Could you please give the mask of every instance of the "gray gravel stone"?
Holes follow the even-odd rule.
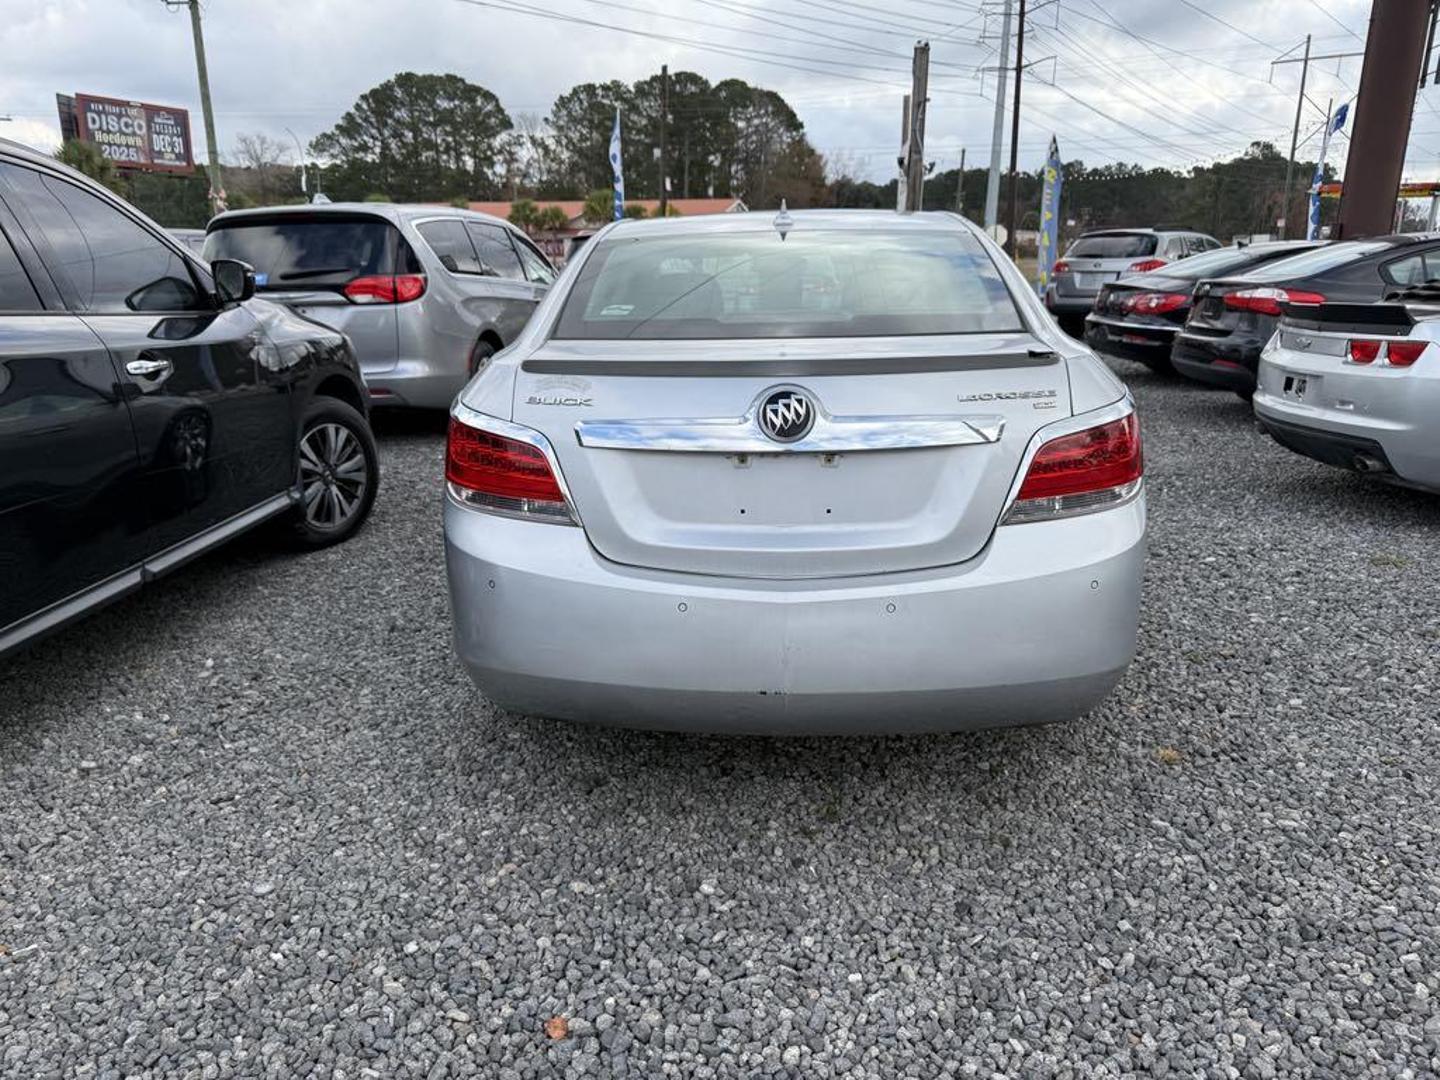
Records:
[[[438,518],[443,420],[409,418],[380,425],[385,482],[371,524],[349,545],[301,557],[246,539],[0,666],[0,1077],[749,1077],[1430,1076],[1440,1073],[1440,864],[1434,810],[1439,783],[1440,499],[1373,485],[1293,456],[1257,434],[1239,400],[1119,364],[1142,406],[1153,531],[1138,659],[1112,698],[1085,719],[1054,727],[919,739],[757,740],[598,730],[498,713],[474,690],[451,656]],[[569,1020],[568,1038],[546,1038],[552,1016]]]

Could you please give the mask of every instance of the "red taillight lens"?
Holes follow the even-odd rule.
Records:
[[[1167,265],[1167,260],[1158,258],[1151,258],[1132,263],[1128,268],[1127,272],[1132,273],[1140,273],[1152,271]]]
[[[1360,364],[1371,364],[1378,358],[1382,342],[1375,340],[1352,339],[1348,343],[1348,354],[1351,361]]]
[[[1270,287],[1259,287],[1225,294],[1224,305],[1233,309],[1273,316],[1281,315],[1281,305],[1285,303],[1317,305],[1325,302],[1325,296],[1312,292]]]
[[[1070,264],[1063,259],[1057,261],[1053,264],[1052,271],[1052,275],[1057,275],[1070,272]]]
[[[1182,294],[1141,292],[1126,300],[1124,305],[1127,310],[1141,314],[1163,314],[1176,310],[1188,302],[1189,296]]]
[[[468,505],[520,517],[573,523],[573,518],[546,453],[539,445],[475,427],[452,416],[449,426],[446,459],[446,478],[455,497]]]
[[[1408,367],[1414,364],[1427,347],[1429,342],[1421,341],[1393,341],[1388,344],[1386,355],[1387,362],[1392,366],[1401,367]]]
[[[344,287],[344,295],[353,302],[373,304],[377,303],[390,304],[412,301],[423,295],[426,288],[426,277],[419,274],[401,275],[372,275],[355,278]]]
[[[1082,431],[1057,437],[1043,444],[1033,457],[1016,499],[1006,516],[1006,523],[1040,520],[1094,511],[1125,501],[1133,495],[1144,472],[1139,423],[1133,412],[1124,417]]]

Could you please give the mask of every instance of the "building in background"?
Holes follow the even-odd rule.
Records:
[[[602,226],[584,219],[584,200],[550,200],[540,199],[535,201],[541,210],[551,206],[558,206],[565,212],[568,223],[565,229],[532,233],[532,238],[551,260],[559,264],[565,261],[575,246]],[[670,213],[680,216],[689,216],[722,213],[745,212],[749,208],[739,198],[669,198]],[[470,210],[509,220],[512,203],[507,201],[475,201],[468,204]],[[659,199],[632,199],[625,202],[626,207],[642,207],[647,217],[656,215],[659,205]]]

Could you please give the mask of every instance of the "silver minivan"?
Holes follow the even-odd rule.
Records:
[[[492,355],[516,339],[557,274],[549,262],[520,230],[492,216],[449,207],[368,203],[335,203],[232,211],[216,216],[208,226],[204,258],[235,258],[254,266],[259,294],[346,334],[356,350],[372,404],[446,409],[461,387]]]

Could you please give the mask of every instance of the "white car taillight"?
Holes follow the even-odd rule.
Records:
[[[505,421],[483,418],[484,427],[452,417],[449,424],[445,472],[450,495],[465,506],[506,516],[558,524],[578,524],[561,484],[542,434]]]
[[[1138,417],[1132,412],[1122,417],[1076,432],[1059,436],[1042,444],[1033,457],[1018,493],[1001,524],[1013,524],[1053,519],[1102,510],[1130,500],[1138,491],[1144,471]]]

